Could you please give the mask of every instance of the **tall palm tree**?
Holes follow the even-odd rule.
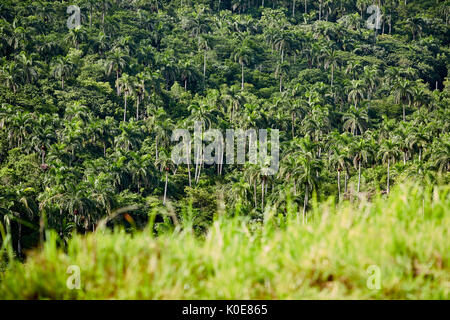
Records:
[[[22,78],[22,81],[29,84],[33,82],[34,80],[38,78],[38,74],[36,70],[34,61],[32,55],[27,55],[23,50],[20,54],[15,57],[15,59],[17,62],[17,68],[18,74],[20,74]]]
[[[164,150],[160,152],[160,157],[155,161],[155,165],[160,167],[160,171],[163,171],[165,175],[165,183],[164,188],[163,205],[167,204],[166,203],[167,194],[168,182],[168,175],[170,171],[173,166],[173,163],[171,158],[165,150]]]
[[[247,44],[245,40],[244,39],[243,43],[236,47],[234,51],[233,52],[232,56],[235,62],[238,62],[241,66],[241,91],[245,90],[244,89],[244,66],[248,64],[250,62],[251,56],[252,53],[250,48]]]
[[[52,65],[52,69],[53,75],[61,80],[61,86],[64,91],[64,82],[65,80],[69,75],[72,69],[72,64],[70,60],[66,57],[59,56],[57,58]]]
[[[355,109],[356,108],[357,108],[358,103],[363,100],[364,96],[364,85],[362,81],[363,80],[351,80],[350,85],[347,87],[348,91],[348,101],[351,102],[353,101]]]
[[[120,94],[118,82],[120,73],[125,67],[127,63],[128,57],[122,50],[118,49],[114,49],[107,57],[105,65],[107,74],[109,75],[114,71],[116,75],[116,83],[115,81],[117,95],[119,96]]]
[[[344,130],[349,131],[354,135],[358,133],[363,134],[366,127],[367,127],[368,117],[367,109],[357,109],[356,107],[352,107],[343,115],[342,119],[344,122],[343,126]]]
[[[79,44],[87,39],[87,35],[85,30],[81,26],[76,28],[70,29],[66,37],[66,40],[70,42],[74,45],[76,49],[79,49]]]
[[[394,88],[394,98],[396,103],[398,104],[402,103],[403,115],[403,121],[406,121],[406,117],[405,106],[407,103],[409,107],[410,106],[412,102],[414,93],[413,90],[411,82],[407,79],[402,78],[404,79],[400,79],[395,83]]]
[[[131,95],[132,95],[134,91],[133,82],[133,78],[127,74],[125,72],[118,80],[117,87],[118,85],[119,91],[119,96],[123,91],[124,99],[124,114],[123,121],[126,122],[127,104],[127,98]]]
[[[341,172],[344,170],[348,170],[347,167],[348,162],[347,153],[344,149],[340,149],[342,148],[336,146],[332,146],[330,150],[329,162],[329,166],[337,171],[337,177],[338,195],[338,199],[340,202],[341,198],[341,185],[340,181],[341,177]]]
[[[339,65],[339,58],[337,52],[337,51],[332,48],[326,48],[324,51],[324,67],[326,71],[329,68],[331,68],[331,87],[333,87],[334,77],[334,71]]]
[[[15,94],[19,85],[18,72],[17,64],[13,61],[8,64],[5,64],[0,71],[0,79],[5,83],[8,88],[12,89],[14,94]]]
[[[390,166],[391,162],[393,163],[399,155],[399,151],[398,147],[394,141],[390,140],[385,140],[381,145],[379,152],[379,157],[381,157],[383,163],[387,163],[387,194],[391,193],[390,192]]]
[[[354,166],[357,167],[358,173],[358,181],[357,192],[360,192],[361,180],[361,166],[362,162],[368,163],[369,154],[369,150],[368,150],[366,141],[362,138],[358,138],[351,147],[352,149]]]

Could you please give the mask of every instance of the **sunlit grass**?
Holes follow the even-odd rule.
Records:
[[[295,210],[289,210],[286,219],[268,208],[263,224],[250,223],[244,218],[217,217],[205,237],[198,237],[186,227],[154,238],[149,229],[131,234],[118,230],[113,232],[105,230],[84,236],[76,235],[69,241],[67,253],[57,247],[56,235],[49,231],[43,250],[30,251],[26,263],[13,262],[0,278],[0,298],[9,299],[247,299],[450,299],[450,281],[450,187],[440,187],[424,192],[413,186],[398,186],[388,198],[375,198],[372,202],[344,203],[337,208],[330,202],[314,206],[309,212],[308,224],[304,224],[297,218]],[[78,265],[81,270],[81,290],[69,290],[65,284],[69,276],[66,272],[69,265]],[[370,289],[367,285],[369,274],[367,270],[372,264],[380,268],[380,289]]]

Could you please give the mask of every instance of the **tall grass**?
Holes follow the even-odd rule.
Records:
[[[9,299],[252,299],[449,299],[450,283],[450,186],[439,187],[426,191],[410,184],[396,187],[388,198],[375,198],[371,202],[343,203],[337,207],[330,201],[313,207],[309,212],[308,224],[302,224],[291,205],[286,216],[267,207],[263,223],[250,222],[243,217],[218,216],[204,237],[197,237],[187,223],[173,232],[154,237],[150,228],[131,234],[118,230],[113,231],[103,230],[85,236],[76,235],[68,242],[67,252],[57,247],[57,235],[49,231],[43,248],[29,253],[26,263],[12,262],[0,278],[0,298]],[[68,290],[66,283],[69,276],[66,272],[69,265],[78,265],[81,270],[81,289]],[[380,270],[380,287],[372,289],[367,285],[371,265]]]

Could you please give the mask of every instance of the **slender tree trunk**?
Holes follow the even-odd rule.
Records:
[[[293,113],[291,114],[292,122],[291,130],[292,132],[292,138],[296,137],[294,135],[295,117],[295,114]]]
[[[124,122],[126,122],[126,118],[127,104],[127,95],[125,92],[124,97]]]
[[[136,119],[138,122],[139,118],[139,109],[140,99],[138,95],[136,102],[137,104],[136,108],[137,106],[136,115]]]
[[[261,209],[263,212],[264,208],[264,193],[265,189],[264,188],[265,180],[263,177],[262,182],[261,189],[262,193],[261,204]]]
[[[347,193],[348,188],[347,187],[348,183],[347,185],[348,179],[348,174],[346,171],[345,175],[345,179],[344,186],[345,193]]]
[[[165,185],[164,192],[163,205],[165,205],[166,201],[167,190],[168,182],[168,173],[166,170],[165,177]]]
[[[117,69],[116,72],[116,88],[117,96],[121,95],[120,94],[118,81],[119,77],[119,69]]]
[[[388,163],[387,178],[387,194],[391,193],[390,192],[390,158],[388,158]]]
[[[332,65],[331,68],[331,87],[333,87],[334,77],[334,65]]]
[[[242,62],[241,67],[241,89],[243,92],[244,88],[244,65]]]
[[[189,181],[189,187],[193,186],[192,185],[191,178],[190,161],[190,146],[188,143],[186,146],[187,162],[188,173]]]
[[[360,188],[361,176],[361,162],[359,159],[358,164],[358,185],[357,192],[360,192]]]
[[[340,202],[341,200],[341,193],[340,178],[340,171],[338,170],[337,174],[338,174],[337,178],[338,190],[338,198]]]
[[[21,242],[22,234],[22,224],[19,220],[18,225],[18,245],[17,243],[18,256],[21,257],[22,255],[22,246]],[[20,220],[20,216],[19,214],[19,218]]]
[[[292,11],[292,15],[294,18],[295,14],[295,0],[293,0]]]
[[[256,190],[256,181],[255,179],[253,188],[254,190],[254,200],[255,208],[257,207],[257,203]]]
[[[406,152],[403,152],[403,160],[405,166],[406,164]]]
[[[303,213],[303,224],[305,223],[305,219],[307,224],[306,214],[306,210],[308,199],[308,187],[306,184],[305,196],[304,200]]]

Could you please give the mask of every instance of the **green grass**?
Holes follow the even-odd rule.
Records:
[[[49,232],[43,250],[36,250],[29,253],[26,263],[12,262],[0,278],[0,298],[5,299],[396,299],[450,299],[450,187],[446,186],[423,192],[417,187],[403,185],[394,189],[389,198],[376,198],[371,202],[362,201],[356,204],[346,202],[337,207],[331,202],[315,205],[310,211],[307,225],[298,220],[291,209],[286,218],[268,209],[262,223],[249,222],[242,218],[217,217],[206,235],[198,238],[188,227],[155,238],[149,229],[131,234],[118,230],[113,232],[104,230],[85,236],[76,235],[69,241],[67,253],[57,247],[56,234]],[[81,269],[81,290],[69,290],[65,284],[69,276],[66,272],[69,265],[78,265]],[[371,264],[380,267],[380,289],[368,289],[368,268]]]

